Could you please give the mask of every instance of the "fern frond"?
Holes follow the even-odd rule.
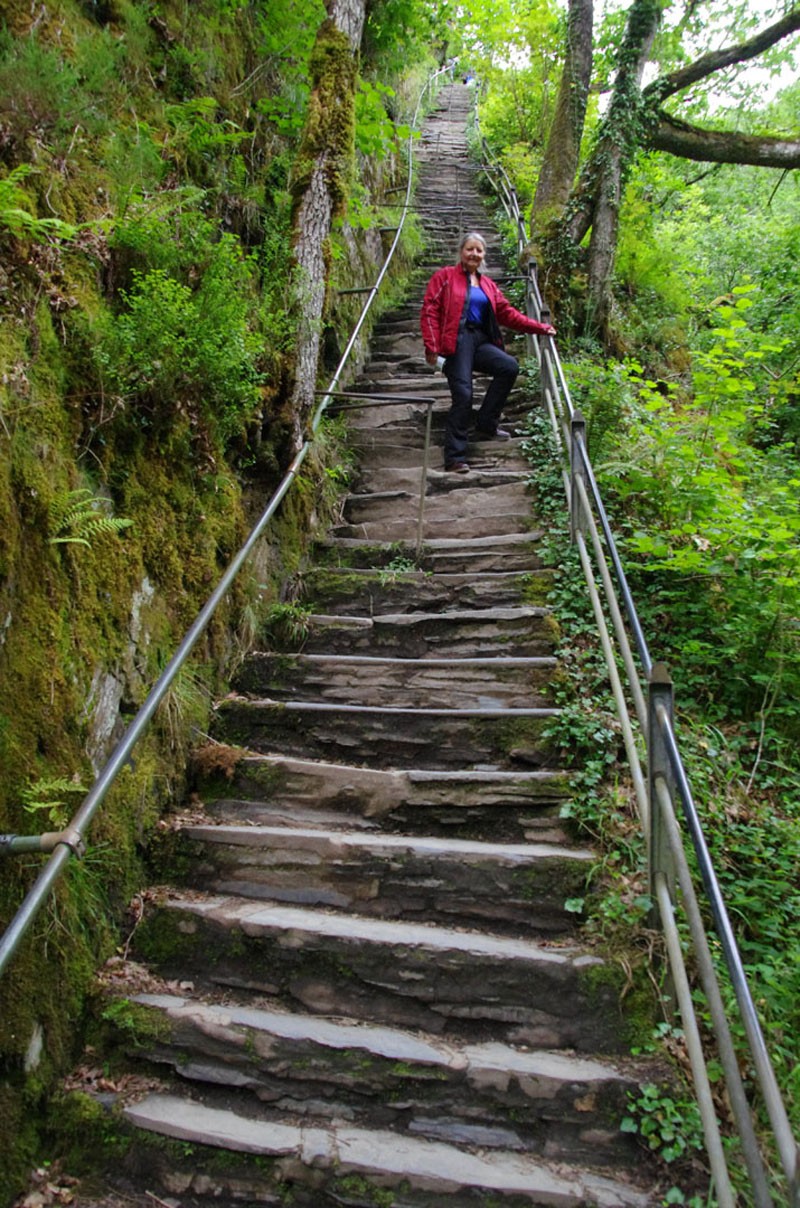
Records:
[[[64,495],[58,496],[52,501],[49,511],[50,544],[79,544],[90,547],[93,538],[109,534],[117,534],[134,523],[129,519],[104,515],[98,511],[102,501],[87,488],[79,488]]]

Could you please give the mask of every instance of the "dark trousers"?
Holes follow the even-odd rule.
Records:
[[[482,329],[465,327],[460,331],[455,353],[446,359],[443,369],[448,381],[452,398],[451,408],[446,420],[444,450],[445,466],[463,459],[467,449],[473,402],[473,370],[490,375],[492,379],[477,414],[476,425],[479,432],[491,435],[496,431],[501,413],[519,371],[517,360],[492,343]]]

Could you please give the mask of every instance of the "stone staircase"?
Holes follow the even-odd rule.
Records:
[[[126,1141],[111,1182],[131,1203],[188,1208],[242,1205],[529,1208],[534,1205],[630,1208],[660,1203],[655,1176],[619,1125],[628,1094],[650,1073],[625,1056],[625,1022],[619,1007],[620,973],[582,945],[564,901],[581,893],[593,854],[571,842],[557,816],[570,787],[541,736],[549,717],[554,638],[520,439],[474,445],[469,475],[445,475],[435,460],[428,476],[422,556],[413,569],[425,406],[384,400],[393,393],[435,395],[437,439],[448,403],[446,382],[424,365],[416,320],[428,272],[455,255],[459,231],[477,226],[489,236],[489,272],[498,264],[497,245],[464,158],[469,89],[447,88],[425,128],[417,202],[429,237],[417,298],[381,322],[360,389],[380,396],[382,405],[351,412],[351,428],[361,463],[357,485],[302,585],[314,609],[299,649],[253,653],[217,714],[215,740],[244,750],[220,775],[199,786],[206,809],[175,836],[174,884],[155,892],[134,940],[136,962],[115,979],[122,1035],[135,1034],[129,1069],[159,1073],[145,1094],[122,1103]],[[531,403],[519,395],[505,416],[513,428]]]

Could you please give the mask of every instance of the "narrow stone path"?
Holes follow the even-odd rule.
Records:
[[[184,886],[160,891],[137,933],[134,983],[117,987],[131,999],[131,1059],[159,1071],[159,1085],[123,1109],[131,1137],[116,1185],[171,1205],[380,1205],[386,1208],[580,1206],[631,1208],[660,1203],[651,1174],[618,1122],[644,1071],[626,1058],[617,971],[580,943],[564,903],[580,892],[593,854],[569,841],[557,814],[570,788],[541,735],[550,716],[555,637],[520,439],[474,445],[469,475],[446,475],[435,449],[428,478],[421,565],[414,564],[426,406],[402,401],[351,412],[353,436],[360,458],[358,482],[302,586],[314,611],[297,649],[253,653],[217,714],[216,740],[247,752],[202,788],[207,814],[181,828],[174,865],[185,870]],[[446,382],[424,364],[418,330],[419,303],[429,272],[454,257],[460,232],[476,227],[487,234],[489,272],[501,277],[498,236],[489,225],[466,157],[467,87],[447,88],[425,127],[417,201],[428,240],[414,298],[380,323],[360,390],[384,395],[436,395],[434,430],[438,444],[448,401]],[[504,418],[512,429],[532,403],[519,392]]]

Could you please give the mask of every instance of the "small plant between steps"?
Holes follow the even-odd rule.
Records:
[[[302,645],[310,635],[312,609],[311,605],[292,601],[274,603],[267,612],[263,622],[262,637],[269,647],[274,649],[291,648]]]

